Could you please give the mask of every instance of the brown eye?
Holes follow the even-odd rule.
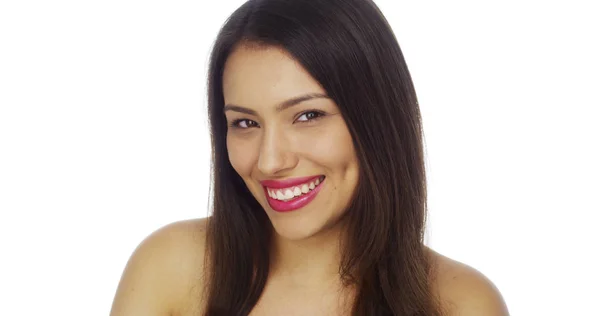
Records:
[[[318,118],[324,115],[324,113],[317,111],[309,111],[302,113],[296,120],[296,121],[301,122],[307,122]]]
[[[231,127],[243,129],[248,129],[246,128],[254,127],[258,126],[258,123],[254,121],[247,119],[239,119],[232,122]]]

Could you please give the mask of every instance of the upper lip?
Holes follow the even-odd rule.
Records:
[[[273,188],[286,188],[302,184],[307,183],[313,180],[315,180],[321,177],[321,175],[318,175],[314,176],[310,176],[293,178],[278,180],[266,180],[260,181],[261,184],[266,187]]]

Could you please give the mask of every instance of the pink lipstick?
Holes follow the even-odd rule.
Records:
[[[267,180],[261,181],[268,202],[272,209],[278,212],[287,212],[299,209],[305,206],[313,200],[321,190],[325,177],[322,175],[315,176],[303,177],[281,180]]]

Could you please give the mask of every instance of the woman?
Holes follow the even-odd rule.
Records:
[[[111,315],[507,315],[505,304],[492,283],[474,269],[429,250],[423,243],[426,208],[426,189],[420,112],[410,75],[397,42],[386,20],[373,2],[368,0],[250,0],[233,13],[219,33],[210,59],[208,99],[213,151],[212,215],[207,219],[177,222],[160,229],[149,237],[136,249],[125,270],[113,304]]]

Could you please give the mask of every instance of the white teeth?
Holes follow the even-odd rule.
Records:
[[[281,190],[277,190],[276,196],[278,198],[276,199],[283,200],[285,199],[285,196],[283,195]]]
[[[302,186],[296,186],[284,189],[273,189],[267,188],[268,196],[274,199],[283,200],[281,201],[289,200],[307,193],[314,189],[322,182],[318,177],[315,181],[305,184],[300,185]]]
[[[286,199],[290,199],[294,197],[294,192],[293,194],[292,190],[288,189],[285,192],[285,197]]]
[[[309,188],[307,184],[303,184],[301,188],[301,192],[303,193],[307,193],[309,192]]]

